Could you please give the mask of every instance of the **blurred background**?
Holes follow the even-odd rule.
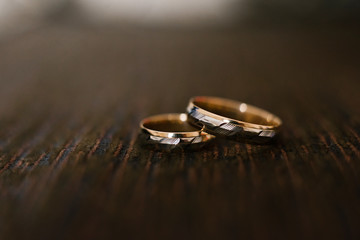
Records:
[[[186,0],[181,1],[173,0],[106,0],[102,1],[90,0],[34,0],[30,1],[22,0],[11,1],[7,0],[0,0],[0,33],[2,37],[12,33],[20,32],[40,25],[50,21],[81,21],[96,24],[113,24],[128,25],[182,27],[226,26],[239,24],[243,24],[249,21],[261,20],[266,22],[270,21],[283,24],[289,21],[301,23],[328,22],[350,22],[359,20],[360,4],[357,0],[268,0],[200,0],[196,1]]]
[[[287,94],[282,91],[287,87],[298,89],[304,86],[315,85],[310,89],[319,90],[324,81],[338,93],[337,80],[323,79],[321,75],[326,70],[330,76],[336,76],[345,71],[352,75],[355,65],[360,14],[360,1],[354,0],[253,0],[116,0],[31,0],[0,0],[0,79],[7,87],[0,90],[9,101],[0,103],[0,107],[15,104],[21,105],[25,97],[55,104],[60,100],[47,101],[50,99],[61,99],[63,92],[59,89],[66,91],[73,104],[66,108],[75,108],[77,101],[83,110],[87,108],[81,101],[96,102],[100,99],[113,102],[119,101],[121,94],[107,94],[120,86],[126,89],[131,85],[138,90],[133,93],[141,96],[141,81],[151,82],[154,87],[154,96],[160,96],[165,89],[169,96],[175,93],[176,89],[166,89],[166,84],[183,88],[182,102],[193,94],[209,94],[222,95],[256,101],[255,92],[263,92],[263,97],[274,94]],[[273,83],[272,92],[266,90]],[[351,87],[343,92],[355,91]],[[182,111],[180,107],[174,110]],[[111,96],[115,98],[106,100]]]

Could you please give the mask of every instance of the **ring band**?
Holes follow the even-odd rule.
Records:
[[[232,100],[214,97],[198,96],[191,99],[187,108],[187,112],[191,123],[197,126],[203,126],[205,127],[204,131],[217,136],[227,137],[235,140],[258,143],[265,143],[274,139],[278,134],[282,122],[280,118],[264,110],[248,104]]]
[[[183,113],[182,114],[174,113],[172,114],[164,114],[152,116],[144,119],[140,122],[140,127],[145,138],[146,143],[161,145],[166,148],[171,149],[179,147],[185,147],[191,145],[201,146],[206,143],[215,138],[215,136],[209,134],[203,131],[204,125],[199,128],[192,125],[188,122],[188,118],[187,114]]]

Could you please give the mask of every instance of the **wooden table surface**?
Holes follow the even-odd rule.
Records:
[[[360,35],[357,26],[258,26],[211,30],[182,30],[100,27],[60,24],[50,24],[19,35],[0,40],[0,239],[267,239],[360,239],[360,53],[359,49]],[[220,140],[202,150],[169,153],[140,148],[137,141],[138,122],[147,115],[170,112],[183,112],[189,97],[196,95],[213,95],[236,99],[264,108],[280,116],[284,123],[281,139],[276,144],[261,146]]]

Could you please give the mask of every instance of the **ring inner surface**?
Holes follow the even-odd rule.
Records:
[[[276,125],[273,120],[273,116],[269,114],[263,114],[257,113],[259,114],[252,113],[251,106],[248,106],[246,111],[242,112],[239,110],[240,104],[239,105],[235,107],[232,103],[228,104],[231,106],[226,106],[226,102],[225,102],[221,104],[211,100],[197,101],[195,99],[194,104],[197,106],[207,111],[224,117],[229,118],[240,121],[245,122],[261,125],[269,126]]]
[[[193,126],[187,122],[186,121],[176,120],[158,120],[156,121],[149,121],[144,123],[143,126],[149,129],[164,132],[195,132],[200,131],[200,129]]]

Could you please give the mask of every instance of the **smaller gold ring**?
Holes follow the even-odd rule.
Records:
[[[171,149],[179,147],[184,147],[190,145],[197,145],[201,146],[206,143],[215,138],[214,136],[204,132],[203,130],[204,126],[197,127],[189,123],[187,114],[183,113],[180,114],[176,113],[172,113],[170,114],[164,114],[152,116],[144,119],[140,122],[140,127],[144,135],[145,139],[143,139],[146,143],[162,145]]]
[[[274,139],[278,135],[282,122],[280,118],[264,110],[248,104],[241,102],[228,99],[214,97],[198,96],[191,99],[188,105],[187,110],[190,122],[195,125],[205,127],[204,131],[217,136],[227,137],[235,140],[259,143],[264,143]]]

